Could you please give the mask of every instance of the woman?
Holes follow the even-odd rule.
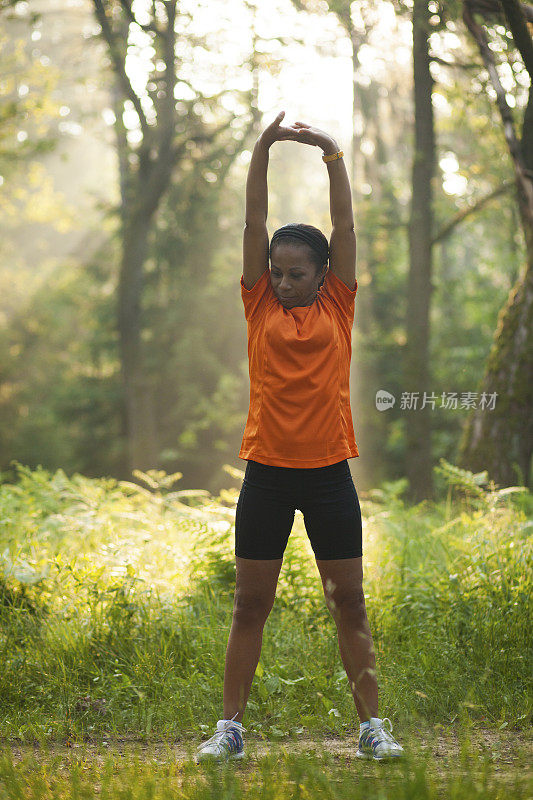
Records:
[[[263,628],[272,607],[284,553],[297,507],[302,511],[329,608],[337,626],[339,646],[360,721],[357,757],[379,760],[403,756],[403,750],[378,715],[378,695],[373,642],[367,619],[362,582],[362,535],[360,507],[347,459],[358,456],[351,418],[349,383],[352,326],[357,282],[355,276],[356,244],[349,181],[338,143],[326,133],[301,122],[282,127],[282,111],[255,143],[247,180],[241,292],[247,322],[250,377],[250,407],[239,456],[248,461],[236,511],[236,586],[233,617],[226,653],[223,716],[214,735],[198,749],[197,762],[206,759],[242,758],[244,751],[242,719],[260,654]],[[329,248],[326,237],[312,225],[287,224],[274,233],[269,247],[267,228],[267,169],[271,144],[285,139],[320,147],[329,172],[332,233]]]

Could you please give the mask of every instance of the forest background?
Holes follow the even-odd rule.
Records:
[[[180,487],[216,492],[233,485],[249,398],[246,329],[239,287],[246,173],[255,137],[279,110],[330,132],[342,145],[351,172],[358,253],[351,387],[354,427],[361,457],[349,462],[358,489],[408,477],[415,497],[430,497],[434,490],[432,468],[442,459],[486,474],[500,485],[531,484],[531,232],[531,166],[530,35],[524,47],[516,31],[527,32],[533,7],[513,3],[289,1],[121,2],[35,0],[3,3],[0,42],[0,258],[0,469],[6,479],[14,476],[13,460],[54,470],[129,479],[134,468],[182,472]],[[288,221],[306,221],[330,233],[327,175],[318,150],[286,142],[272,147],[269,177],[269,232]],[[396,397],[394,407],[378,410],[375,396],[383,390]],[[495,407],[480,408],[482,391],[495,398]],[[404,398],[419,392],[418,407],[410,407]],[[514,26],[507,10],[511,6],[522,15]],[[421,409],[424,390],[434,400]]]

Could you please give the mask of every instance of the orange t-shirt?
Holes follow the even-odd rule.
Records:
[[[351,338],[357,282],[353,291],[329,269],[314,301],[310,306],[285,308],[273,292],[268,267],[251,289],[246,289],[241,275],[241,292],[248,332],[248,348],[250,383],[250,407],[238,458],[275,466],[313,468],[330,465],[359,455],[354,435],[350,403],[349,377],[351,356]]]

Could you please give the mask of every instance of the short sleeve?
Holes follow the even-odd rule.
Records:
[[[358,287],[358,283],[355,279],[355,287],[351,291],[346,284],[329,269],[325,277],[322,290],[338,309],[348,320],[351,328],[353,322],[355,305],[355,299]]]
[[[243,275],[241,275],[240,283],[241,287],[241,295],[244,307],[245,318],[248,321],[257,316],[260,312],[261,308],[266,307],[267,302],[274,296],[270,279],[270,272],[268,267],[256,282],[253,287],[249,290],[244,286]]]

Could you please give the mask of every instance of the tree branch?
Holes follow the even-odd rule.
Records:
[[[531,82],[533,80],[533,42],[527,24],[526,20],[521,10],[521,4],[516,0],[501,0],[504,11],[514,42],[522,57],[525,66],[529,74]]]
[[[139,118],[143,136],[147,139],[150,134],[150,128],[148,124],[139,98],[133,89],[125,71],[124,61],[117,47],[116,37],[112,29],[106,14],[104,4],[102,0],[93,0],[97,19],[101,27],[103,36],[108,46],[115,71],[119,79],[121,85],[126,95],[132,103]]]
[[[147,24],[143,24],[139,22],[132,10],[132,5],[131,0],[119,0],[120,4],[124,11],[130,22],[137,25],[146,32],[152,32],[159,35],[160,31],[155,22]]]
[[[165,5],[167,16],[167,25],[165,31],[161,33],[163,41],[163,57],[165,65],[165,95],[160,104],[160,113],[158,113],[158,126],[161,132],[159,137],[158,158],[163,160],[171,156],[172,146],[176,116],[174,90],[177,81],[175,59],[175,40],[176,0],[166,0]]]
[[[522,156],[520,145],[516,135],[512,113],[506,99],[506,93],[501,83],[492,50],[490,49],[485,29],[474,20],[473,13],[476,3],[471,0],[465,0],[463,8],[463,20],[478,45],[483,62],[488,72],[496,94],[497,105],[503,124],[504,134],[514,166],[517,183],[520,190],[518,194],[523,196],[524,200],[520,207],[525,221],[524,225],[533,224],[533,183],[525,170],[526,165]]]
[[[477,13],[483,15],[489,15],[494,14],[501,15],[502,11],[500,0],[473,0],[469,4],[471,13]],[[533,5],[525,3],[517,3],[520,7],[525,17],[529,22],[533,22]]]
[[[471,205],[455,214],[448,222],[443,225],[438,233],[432,238],[431,242],[432,246],[446,237],[461,223],[468,217],[477,212],[491,200],[496,197],[508,191],[517,184],[514,179],[508,179],[486,195],[480,198]]]
[[[479,69],[479,63],[467,63],[453,62],[449,62],[437,56],[430,54],[430,61],[435,62],[444,66],[455,68],[466,69]]]

